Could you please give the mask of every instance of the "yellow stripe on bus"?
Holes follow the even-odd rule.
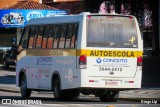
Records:
[[[116,50],[78,50],[80,51],[76,53],[79,53],[77,54],[78,56],[83,55],[94,57],[133,57],[134,58],[135,57],[142,56],[142,51],[132,51],[120,50],[122,51]]]
[[[42,50],[35,49],[31,50],[26,50],[26,52],[24,53],[27,53],[21,56],[77,56],[84,55],[92,57],[125,57],[132,58],[140,56],[142,56],[142,51],[135,51],[119,50],[83,50],[77,49],[79,50],[75,49],[48,49],[50,50],[46,49]],[[22,52],[21,54],[23,54]]]

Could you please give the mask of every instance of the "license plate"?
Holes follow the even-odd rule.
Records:
[[[110,85],[114,86],[119,84],[121,82],[119,81],[105,81],[105,85]]]

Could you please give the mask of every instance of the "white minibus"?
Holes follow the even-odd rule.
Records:
[[[142,64],[143,42],[140,31],[137,21],[135,17],[130,15],[110,14],[92,14],[87,12],[76,15],[57,16],[51,17],[47,17],[32,19],[28,22],[24,29],[18,48],[17,62],[16,67],[16,84],[21,90],[21,94],[23,98],[29,98],[31,94],[31,91],[36,90],[41,91],[39,90],[53,91],[55,99],[76,99],[79,97],[80,93],[84,95],[88,95],[92,94],[100,98],[101,101],[115,101],[114,97],[118,96],[119,91],[124,90],[141,88],[142,70]]]

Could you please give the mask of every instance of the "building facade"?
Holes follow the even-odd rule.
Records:
[[[60,13],[61,14],[69,14],[69,11],[65,10],[60,10],[56,8],[44,4],[38,3],[43,1],[39,0],[12,0],[11,1],[10,5],[8,2],[11,0],[7,0],[9,1],[5,2],[5,0],[2,0],[2,2],[0,6],[0,26],[0,63],[2,60],[2,55],[5,51],[10,49],[11,47],[11,40],[14,38],[16,38],[18,44],[22,31],[23,28],[29,19],[30,20],[31,18],[46,17],[47,17],[55,15]],[[37,1],[39,2],[36,2]]]
[[[18,2],[22,2],[22,5],[24,1],[25,2],[28,0],[1,0],[0,7],[0,9],[5,9],[10,7]],[[31,0],[39,3],[42,3],[42,0]]]

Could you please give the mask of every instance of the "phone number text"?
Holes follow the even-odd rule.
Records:
[[[103,67],[99,67],[99,71],[122,71],[122,68],[113,68]]]

